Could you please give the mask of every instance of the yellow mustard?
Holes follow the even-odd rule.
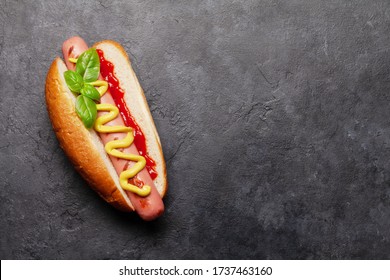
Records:
[[[116,106],[109,104],[97,104],[97,110],[107,112],[109,113],[102,115],[96,119],[94,126],[95,130],[100,133],[112,133],[127,132],[127,136],[123,139],[115,140],[109,142],[104,146],[107,153],[115,157],[136,162],[130,169],[121,172],[120,177],[120,184],[122,188],[143,197],[149,195],[151,191],[151,186],[145,185],[141,188],[138,187],[129,183],[127,181],[137,175],[146,165],[146,161],[144,157],[139,155],[123,153],[117,149],[119,149],[130,147],[134,140],[133,132],[132,128],[124,126],[106,126],[105,124],[115,119],[119,115],[119,110]],[[108,88],[108,84],[106,81],[98,80],[88,84],[100,87],[97,89],[101,96],[105,94]]]

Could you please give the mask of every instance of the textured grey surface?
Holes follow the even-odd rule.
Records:
[[[317,0],[259,1],[0,1],[0,75],[1,87],[0,104],[0,186],[0,258],[5,259],[85,259],[126,258],[158,259],[175,258],[226,259],[257,258],[284,259],[390,258],[390,130],[390,1],[321,1]],[[169,183],[165,215],[154,223],[144,223],[137,216],[119,213],[101,200],[76,173],[60,148],[50,125],[44,102],[44,82],[50,63],[60,52],[62,41],[77,33],[90,43],[104,39],[118,40],[128,52],[147,97],[161,138],[167,163]]]

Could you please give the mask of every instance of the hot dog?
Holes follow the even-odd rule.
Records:
[[[156,218],[162,214],[164,210],[162,199],[167,189],[166,169],[159,138],[145,97],[125,52],[118,43],[111,41],[104,41],[97,43],[90,50],[83,39],[79,37],[72,37],[64,42],[62,48],[65,64],[60,58],[56,58],[51,66],[46,79],[46,101],[49,114],[53,127],[61,146],[72,162],[77,170],[100,196],[119,210],[130,212],[135,210],[141,218],[148,221]],[[86,91],[87,87],[94,87],[93,92],[99,92],[98,99]],[[96,119],[90,120],[95,106],[97,113]]]

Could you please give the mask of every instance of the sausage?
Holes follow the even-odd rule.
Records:
[[[140,187],[144,184],[151,186],[151,193],[145,197],[141,197],[134,193],[127,191],[126,192],[137,213],[145,220],[149,221],[154,219],[161,215],[164,211],[164,204],[154,184],[154,183],[145,167],[134,178],[130,179],[131,183]],[[78,37],[73,37],[63,42],[62,50],[65,62],[69,70],[75,70],[75,64],[70,62],[68,58],[76,58],[89,48],[88,46],[82,38]],[[118,175],[123,171],[135,164],[134,162],[110,156],[110,158]],[[123,139],[126,135],[126,133],[100,133],[100,137],[104,145],[110,141],[117,139]],[[106,103],[116,105],[108,89],[108,91],[101,97],[101,103]],[[118,117],[106,124],[109,125],[119,125],[123,126],[125,125],[119,114]],[[139,152],[133,143],[131,146],[124,149],[124,153],[130,153],[138,155]],[[104,80],[100,74],[98,80]],[[98,115],[105,114],[104,112],[98,112]]]

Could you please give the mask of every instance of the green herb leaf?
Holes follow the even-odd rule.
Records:
[[[70,89],[70,90],[74,92],[79,93],[81,89],[82,89],[84,84],[82,76],[76,72],[69,70],[64,72],[64,76],[66,83]]]
[[[93,86],[88,84],[84,84],[84,87],[81,89],[80,94],[84,96],[88,97],[93,100],[99,101],[100,99],[100,95],[97,89]]]
[[[99,75],[100,71],[100,64],[99,57],[96,50],[92,48],[91,48],[80,55],[77,61],[76,66],[76,72],[80,74],[83,78],[85,82],[91,82],[96,81]]]
[[[87,128],[91,128],[93,125],[96,119],[97,113],[97,109],[96,105],[94,101],[88,97],[81,95],[79,95],[76,99],[76,111],[78,115],[84,124]]]

